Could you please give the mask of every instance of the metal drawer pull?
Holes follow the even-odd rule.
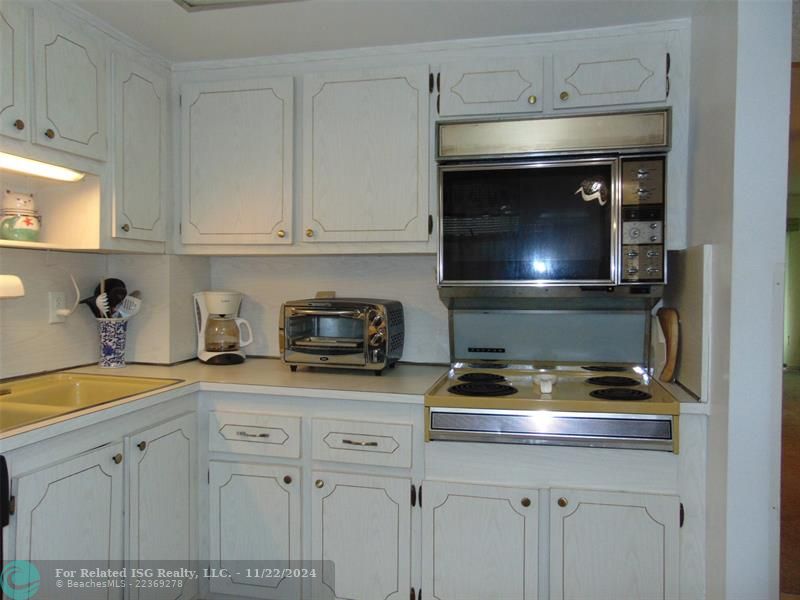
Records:
[[[244,437],[262,438],[266,438],[270,437],[270,433],[266,433],[252,434],[245,431],[237,431],[237,435]]]
[[[348,439],[343,439],[342,442],[344,444],[363,447],[377,447],[379,442],[373,441],[356,441]]]

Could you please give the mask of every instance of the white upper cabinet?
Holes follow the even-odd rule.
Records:
[[[106,55],[89,36],[64,22],[54,20],[43,14],[37,6],[34,12],[35,125],[31,135],[32,142],[94,159],[105,160],[107,151],[106,132],[106,106],[107,100]]]
[[[292,216],[293,79],[288,77],[188,84],[181,87],[182,183],[182,241],[186,244],[284,244],[291,242]]]
[[[113,98],[115,129],[113,232],[113,237],[150,241],[165,241],[166,201],[169,190],[169,178],[172,172],[167,163],[168,110],[167,105],[167,81],[146,68],[115,55],[113,67]]]
[[[30,128],[27,63],[29,31],[28,26],[29,22],[28,13],[25,8],[18,4],[7,2],[0,5],[0,133],[12,137],[24,140],[28,139]]]
[[[667,49],[665,43],[623,45],[615,47],[588,47],[583,49],[556,53],[553,58],[553,107],[557,109],[629,104],[665,101],[668,93],[667,80]]]
[[[424,66],[308,75],[303,80],[303,240],[311,242],[368,242],[427,241],[429,206],[429,68]]]
[[[436,85],[439,96],[439,112],[440,116],[473,115],[495,113],[533,113],[542,111],[543,61],[542,56],[528,59],[472,60],[443,64],[437,78]]]
[[[422,542],[423,546],[422,589],[426,591],[427,597],[442,600],[460,600],[470,598],[493,598],[507,600],[535,600],[538,590],[538,490],[487,486],[446,482],[425,481],[422,486],[425,500],[422,509]]]
[[[550,599],[555,600],[581,600],[587,598],[628,598],[670,600],[678,597],[678,553],[679,499],[673,496],[579,490],[551,489],[550,515]]]

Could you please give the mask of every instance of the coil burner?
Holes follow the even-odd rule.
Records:
[[[517,389],[509,385],[489,382],[477,383],[465,383],[457,384],[448,388],[448,392],[458,395],[469,396],[502,396],[511,395],[517,393]]]
[[[587,379],[586,383],[593,385],[608,387],[615,386],[635,386],[641,383],[633,378],[616,376],[601,376],[599,377],[592,377]]]
[[[505,381],[505,377],[498,374],[479,372],[470,372],[459,376],[458,380],[463,382],[474,383],[493,383]]]
[[[590,391],[590,396],[600,399],[607,400],[638,401],[650,399],[652,396],[648,393],[640,390],[627,388],[604,388],[602,389]]]

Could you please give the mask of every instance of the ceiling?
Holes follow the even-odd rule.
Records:
[[[571,30],[651,21],[688,16],[695,4],[694,0],[309,0],[191,12],[187,12],[170,0],[73,0],[77,5],[168,59],[174,62],[238,58],[478,37]]]

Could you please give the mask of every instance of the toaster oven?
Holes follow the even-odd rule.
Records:
[[[282,360],[295,371],[299,365],[346,368],[357,368],[371,370],[378,376],[387,367],[391,367],[401,359],[404,342],[404,318],[402,305],[399,301],[353,298],[319,298],[290,301],[282,304],[279,328],[279,341]]]

